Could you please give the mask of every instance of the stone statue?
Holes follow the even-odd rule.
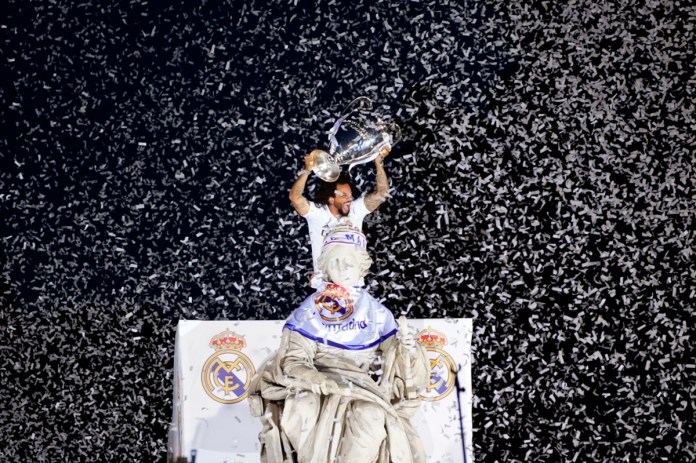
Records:
[[[328,282],[306,299],[291,315],[286,322],[278,351],[264,363],[252,381],[249,399],[253,415],[262,417],[263,429],[260,435],[262,463],[296,462],[301,463],[425,463],[425,454],[419,437],[410,420],[420,405],[418,393],[429,381],[429,365],[423,348],[417,344],[403,317],[398,324],[389,310],[357,284],[367,272],[372,262],[366,251],[366,238],[355,228],[340,226],[327,233],[318,263]]]

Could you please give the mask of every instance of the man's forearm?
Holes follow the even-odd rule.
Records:
[[[305,189],[307,180],[310,172],[302,171],[293,184],[290,191],[290,199],[294,201],[294,198],[301,198]]]
[[[375,210],[386,200],[389,188],[389,184],[387,176],[383,166],[381,163],[375,163],[376,169],[375,173],[376,179],[376,184],[375,191],[365,197],[365,205],[370,213]]]
[[[376,186],[375,193],[384,198],[385,200],[389,189],[389,184],[387,176],[384,167],[382,163],[378,163],[376,166]]]
[[[304,214],[309,207],[309,203],[303,195],[309,175],[309,171],[302,171],[293,184],[290,191],[289,196],[292,203],[295,208],[300,214]]]

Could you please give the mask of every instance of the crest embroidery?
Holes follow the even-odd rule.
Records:
[[[208,358],[203,367],[201,377],[203,387],[207,394],[215,401],[226,404],[231,404],[239,402],[246,398],[251,380],[255,373],[255,369],[251,360],[240,351],[246,346],[246,339],[228,329],[212,337],[209,346],[217,351]]]
[[[445,335],[429,327],[419,332],[417,338],[417,342],[425,347],[429,361],[430,367],[430,381],[420,396],[420,399],[426,401],[437,401],[441,400],[450,394],[454,388],[457,371],[457,366],[453,359],[444,349],[448,342]]]

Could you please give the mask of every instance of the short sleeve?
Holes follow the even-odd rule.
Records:
[[[312,220],[318,216],[321,209],[312,201],[308,201],[309,205],[309,209],[307,213],[304,215],[302,217],[309,221]]]
[[[394,317],[391,311],[382,305],[382,307],[384,316],[381,335],[385,337],[391,336],[393,334],[398,330],[398,326]]]
[[[379,334],[382,339],[386,339],[398,331],[398,325],[391,311],[378,301],[370,296],[371,297],[376,316],[375,320],[379,328]]]
[[[367,208],[365,201],[365,195],[363,195],[353,202],[351,206],[351,212],[357,222],[362,222],[365,216],[371,212]]]

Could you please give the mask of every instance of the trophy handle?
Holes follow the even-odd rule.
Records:
[[[389,135],[391,139],[389,144],[392,146],[401,140],[402,136],[401,130],[399,126],[395,123],[390,123],[385,130]]]
[[[372,107],[372,102],[368,97],[362,96],[354,99],[345,107],[329,132],[330,155],[334,155],[338,146],[338,143],[335,136],[341,125],[350,114],[357,111],[361,111],[370,110]]]
[[[358,111],[368,110],[372,109],[372,101],[370,98],[363,96],[356,98],[349,103],[344,109],[341,113],[341,118],[345,118],[349,114],[357,110]]]

